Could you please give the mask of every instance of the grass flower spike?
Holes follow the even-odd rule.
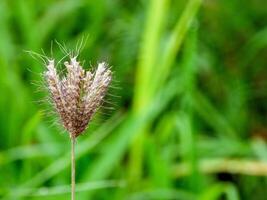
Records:
[[[45,74],[45,77],[52,100],[56,110],[64,127],[69,133],[72,143],[71,151],[72,171],[72,200],[76,199],[75,198],[75,138],[82,134],[87,127],[94,114],[101,105],[102,102],[112,78],[111,72],[106,63],[99,63],[95,71],[93,72],[89,71],[85,71],[77,60],[77,57],[71,57],[69,62],[65,62],[64,64],[67,70],[66,75],[60,79],[56,69],[54,60],[49,60]]]
[[[106,93],[108,87],[111,80],[111,72],[105,63],[99,63],[97,68],[95,72],[85,71],[76,59],[76,57],[70,58],[70,62],[66,62],[63,64],[67,67],[67,72],[66,76],[61,79],[57,73],[54,62],[54,60],[50,60],[47,66],[47,70],[48,70],[45,74],[45,76],[52,99],[55,106],[56,110],[60,117],[62,123],[65,128],[69,133],[71,138],[75,138],[81,134],[86,128],[89,122],[94,114],[100,106]]]

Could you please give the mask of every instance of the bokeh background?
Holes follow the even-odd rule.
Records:
[[[77,143],[77,200],[96,199],[168,199],[193,200],[266,200],[267,184],[267,48],[267,5],[265,0],[100,0],[48,0],[44,1],[30,0],[0,0],[0,199],[55,200],[70,199],[70,143],[68,135],[59,125],[46,98],[47,94],[45,90],[42,77],[45,67],[40,56],[32,52],[54,57],[58,62],[64,55],[63,46],[68,49],[82,48],[79,58],[87,70],[101,61],[106,61],[111,65],[114,73],[114,79],[105,103],[94,118],[85,134],[79,137]]]

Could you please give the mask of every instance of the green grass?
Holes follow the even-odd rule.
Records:
[[[222,200],[265,200],[267,185],[267,147],[266,143],[267,129],[267,72],[266,68],[267,32],[267,10],[264,0],[233,1],[183,0],[150,0],[146,1],[104,0],[95,1],[81,0],[38,1],[34,0],[0,0],[0,7],[0,154],[0,199],[55,200],[70,199],[70,142],[68,136],[57,123],[45,98],[47,94],[44,90],[41,74],[45,69],[40,59],[35,60],[25,51],[44,52],[51,57],[51,43],[54,57],[59,61],[64,55],[56,41],[72,49],[84,38],[84,47],[80,55],[80,60],[85,60],[84,67],[88,68],[100,61],[106,61],[111,64],[114,72],[113,88],[109,92],[106,103],[94,119],[86,133],[77,140],[77,199],[127,199],[131,200],[140,199]]]

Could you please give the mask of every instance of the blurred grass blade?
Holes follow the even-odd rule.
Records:
[[[153,73],[156,69],[155,68],[160,48],[160,39],[161,39],[164,22],[168,8],[169,0],[150,0],[148,6],[147,17],[140,49],[136,74],[135,86],[134,90],[133,109],[135,113],[142,114],[144,108],[147,107],[152,98],[153,94],[151,90],[151,81],[153,78]],[[143,150],[144,135],[146,135],[145,130],[141,130],[135,137],[130,154],[129,179],[132,184],[141,178],[142,174]],[[149,127],[149,124],[146,125]]]
[[[187,4],[185,9],[182,14],[180,18],[177,22],[174,29],[171,33],[170,37],[167,42],[165,48],[163,52],[162,59],[159,61],[158,68],[159,73],[154,74],[156,75],[154,79],[155,88],[157,88],[162,85],[169,74],[171,67],[175,61],[175,58],[188,31],[194,19],[201,4],[202,0],[190,0]]]
[[[153,72],[155,72],[155,68],[157,60],[158,54],[160,53],[159,49],[159,45],[165,16],[168,9],[169,0],[150,0],[146,22],[140,48],[137,68],[136,72],[135,89],[134,101],[133,106],[134,104],[134,110],[138,112],[146,106],[150,100],[151,96],[150,86],[151,80],[154,76],[153,77]]]
[[[17,161],[18,160],[22,160],[26,161],[26,159],[33,159],[38,157],[57,156],[67,150],[65,144],[61,143],[50,143],[46,144],[28,145],[20,146],[16,146],[18,147],[8,149],[0,152],[0,166],[3,165],[8,164],[11,162]]]
[[[13,188],[10,192],[12,197],[15,198],[24,197],[40,197],[57,196],[70,193],[70,185],[65,185],[61,186],[57,186],[48,188],[44,188],[20,189]],[[97,181],[85,183],[77,183],[76,186],[76,191],[77,193],[92,190],[96,190],[108,188],[121,187],[125,186],[125,182],[124,181],[116,180],[100,180],[102,181]]]
[[[248,41],[240,52],[240,56],[242,63],[242,67],[248,67],[248,65],[256,56],[259,51],[267,47],[267,27],[266,27],[264,28],[258,32]]]
[[[33,133],[35,133],[34,130],[36,130],[38,125],[40,122],[42,118],[42,113],[41,111],[37,111],[25,124],[23,127],[22,134],[22,144],[26,144],[30,142],[33,137]]]
[[[35,39],[31,45],[33,49],[33,50],[38,49],[40,48],[42,44],[46,41],[47,37],[52,30],[56,27],[57,23],[65,17],[79,8],[83,5],[84,5],[85,1],[81,0],[74,1],[70,0],[67,0],[63,1],[58,1],[47,9],[46,13],[38,20],[35,26],[34,33],[34,39]]]
[[[238,193],[236,189],[232,184],[228,183],[223,183],[225,184],[215,184],[209,188],[200,196],[199,200],[217,200],[221,199],[222,195],[225,194],[227,200],[239,200],[239,198]]]
[[[216,130],[216,133],[222,136],[228,136],[232,138],[236,138],[237,135],[235,131],[231,126],[227,120],[211,103],[201,92],[197,91],[194,91],[193,105],[195,109],[208,124]]]
[[[197,200],[197,196],[187,191],[176,189],[164,189],[166,188],[160,189],[161,188],[154,190],[137,192],[129,195],[129,197],[125,199],[128,200],[139,200],[156,199],[173,200],[173,199],[178,200]]]
[[[198,166],[197,167],[200,172],[206,174],[226,173],[233,174],[241,174],[253,176],[266,176],[267,174],[267,163],[259,161],[252,160],[246,159],[242,159],[220,158],[216,158],[214,159],[202,159],[198,162]],[[179,164],[173,166],[173,172],[175,176],[176,177],[180,177],[187,176],[192,174],[192,171],[190,167],[190,163],[186,162]]]

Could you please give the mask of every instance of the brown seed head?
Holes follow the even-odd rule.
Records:
[[[112,76],[111,72],[106,63],[99,63],[97,69],[93,72],[89,71],[85,71],[81,66],[75,56],[69,60],[71,61],[63,63],[67,69],[67,74],[62,79],[58,75],[54,64],[54,60],[50,60],[47,66],[47,70],[45,73],[45,77],[51,96],[54,105],[64,127],[70,133],[70,137],[74,138],[78,136],[86,129],[89,122],[94,114],[100,106],[106,93],[108,87],[111,81]]]

